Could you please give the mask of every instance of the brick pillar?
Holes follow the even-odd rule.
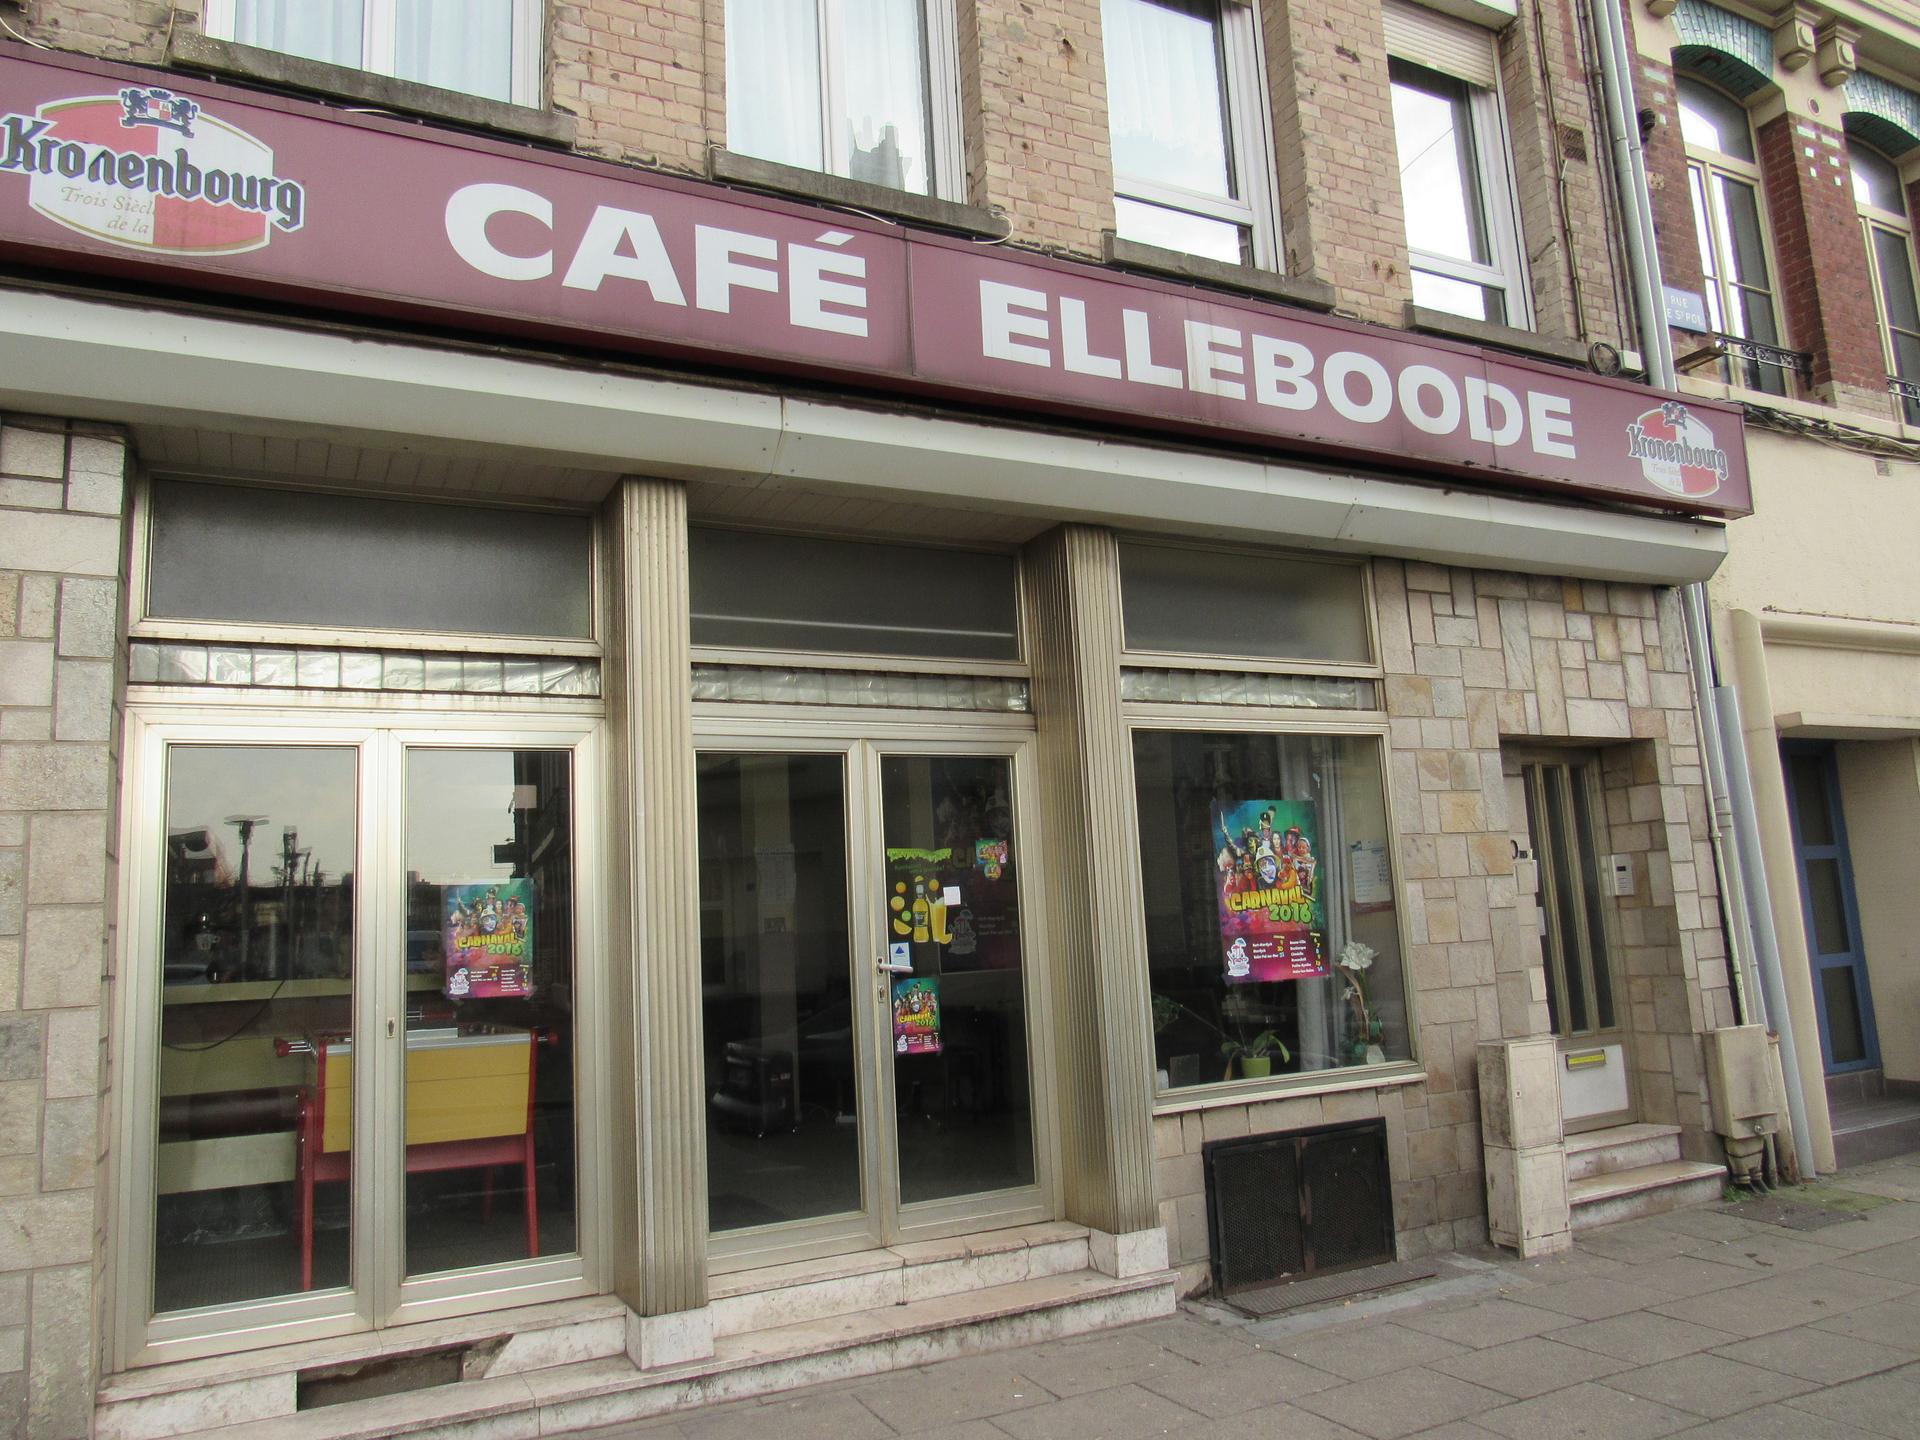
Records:
[[[553,107],[578,117],[577,144],[580,151],[705,175],[707,145],[724,143],[724,20],[719,2],[703,7],[701,0],[582,0],[549,5],[549,85]]]
[[[102,1049],[103,988],[113,920],[122,651],[124,443],[105,429],[8,416],[0,426],[0,1433],[64,1440],[89,1434],[98,1349],[96,1173],[104,1096]]]
[[[1667,286],[1703,293],[1705,284],[1693,217],[1684,146],[1681,135],[1673,70],[1641,54],[1636,57],[1636,106],[1653,112],[1655,122],[1644,140],[1644,155],[1662,279]],[[1675,347],[1681,354],[1694,347],[1698,338],[1687,332],[1676,332]]]
[[[1871,280],[1841,133],[1807,117],[1785,113],[1757,128],[1756,140],[1774,238],[1775,282],[1785,331],[1793,347],[1813,354],[1812,382],[1817,395],[1828,402],[1887,414],[1886,374]]]

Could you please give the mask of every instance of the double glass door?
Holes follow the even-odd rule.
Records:
[[[1033,999],[1028,957],[1037,926],[1020,813],[1026,753],[1020,741],[976,745],[823,740],[809,746],[731,737],[703,747],[698,759],[699,851],[709,1214],[715,1267],[722,1269],[1045,1217],[1029,1040]]]
[[[142,1019],[128,1067],[151,1100],[135,1107],[136,1148],[152,1178],[131,1224],[144,1343],[164,1353],[190,1353],[198,1340],[254,1330],[263,1340],[360,1328],[499,1301],[502,1290],[565,1293],[580,1288],[574,1003],[583,933],[581,815],[589,739],[583,732],[413,731],[252,725],[243,730],[158,726],[139,731],[145,826],[138,875]]]

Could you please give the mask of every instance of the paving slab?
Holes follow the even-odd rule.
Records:
[[[1390,1322],[1348,1327],[1306,1340],[1294,1339],[1275,1347],[1283,1355],[1349,1380],[1360,1380],[1464,1352],[1466,1347],[1426,1332]]]
[[[1835,1420],[1893,1440],[1911,1440],[1920,1426],[1920,1365],[1822,1389],[1785,1401],[1786,1406],[1813,1416]]]
[[[970,1357],[899,1372],[857,1386],[847,1393],[897,1433],[909,1434],[1053,1403],[1058,1397],[1010,1365],[1011,1356],[995,1355]]]
[[[1771,1275],[1733,1290],[1693,1296],[1645,1307],[1657,1314],[1690,1321],[1749,1337],[1823,1320],[1848,1311],[1912,1294],[1914,1288],[1901,1282],[1839,1270],[1828,1266],[1810,1266],[1785,1274]]]
[[[1603,1382],[1613,1388],[1712,1420],[1804,1393],[1814,1387],[1812,1382],[1713,1354],[1698,1353],[1613,1375]]]
[[[1333,1420],[1288,1404],[1281,1404],[1181,1429],[1176,1432],[1180,1440],[1368,1440],[1365,1436]]]
[[[1184,1433],[1197,1419],[1195,1412],[1137,1385],[1128,1384],[997,1416],[993,1423],[1018,1440],[1133,1440],[1138,1437]]]
[[[1534,1289],[1516,1290],[1508,1296],[1518,1302],[1584,1320],[1598,1320],[1633,1311],[1645,1310],[1671,1297],[1645,1286],[1630,1285],[1605,1276],[1580,1278]]]
[[[1593,1351],[1554,1342],[1551,1338],[1533,1337],[1430,1363],[1430,1369],[1500,1392],[1513,1399],[1526,1399],[1582,1382],[1602,1378],[1631,1368],[1630,1363]]]
[[[1816,1327],[1800,1327],[1718,1347],[1713,1353],[1823,1385],[1833,1385],[1910,1364],[1920,1347],[1920,1334],[1913,1335],[1914,1349],[1902,1349],[1891,1345],[1824,1331]]]
[[[1731,1332],[1651,1313],[1635,1313],[1616,1316],[1554,1333],[1554,1338],[1562,1343],[1592,1350],[1637,1365],[1649,1364],[1716,1347],[1741,1338]]]
[[[1769,1405],[1706,1424],[1684,1432],[1683,1440],[1886,1440],[1883,1436],[1833,1419],[1817,1416],[1783,1405]]]
[[[1275,1353],[1249,1351],[1238,1361],[1199,1369],[1191,1373],[1159,1377],[1142,1382],[1146,1388],[1210,1418],[1220,1418],[1289,1401],[1347,1383],[1339,1376]]]
[[[1499,1392],[1418,1366],[1303,1397],[1297,1405],[1379,1440],[1395,1440],[1448,1421],[1480,1415],[1509,1399]]]
[[[1457,1308],[1448,1308],[1400,1317],[1397,1323],[1432,1334],[1455,1343],[1476,1348],[1496,1346],[1581,1324],[1577,1318],[1500,1297]]]
[[[1586,1383],[1513,1404],[1474,1418],[1475,1423],[1515,1440],[1655,1440],[1699,1423],[1699,1416],[1594,1383]]]

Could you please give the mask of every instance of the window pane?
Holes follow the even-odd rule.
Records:
[[[573,989],[574,945],[570,754],[565,751],[413,748],[407,755],[405,1131],[406,1270],[416,1274],[569,1253],[576,1248]]]
[[[512,100],[513,0],[395,0],[395,64],[398,77],[502,101]]]
[[[1014,833],[1010,760],[992,757],[887,755],[881,759],[883,826],[890,908],[889,943],[906,945],[913,971],[892,981],[892,1060],[900,1197],[907,1204],[1028,1185],[1035,1179],[1024,995],[1023,937],[1019,879],[1025,854],[1022,837]]]
[[[1403,200],[1410,247],[1423,252],[1476,263],[1490,262],[1482,197],[1480,193],[1468,88],[1464,83],[1396,61],[1392,66],[1392,99]]]
[[[1853,193],[1857,205],[1876,208],[1903,215],[1907,212],[1905,196],[1896,167],[1888,158],[1857,140],[1848,140],[1848,151]]]
[[[818,172],[826,168],[822,130],[820,48],[816,5],[798,0],[728,0],[725,11],[727,58],[727,144],[733,151]]]
[[[1218,5],[1211,0],[1103,0],[1102,19],[1108,86],[1109,121],[1115,174],[1228,197],[1237,195],[1230,157]]]
[[[1793,788],[1794,812],[1801,846],[1829,846],[1837,842],[1825,782],[1825,758],[1818,754],[1790,753],[1787,758],[1788,775]]]
[[[1378,741],[1371,738],[1135,730],[1133,744],[1156,1062],[1165,1087],[1177,1088],[1231,1079],[1408,1058],[1406,1014]]]
[[[1549,868],[1544,878],[1555,900],[1552,916],[1558,926],[1545,937],[1549,955],[1564,988],[1565,1007],[1562,1013],[1560,1035],[1590,1031],[1594,1024],[1588,992],[1582,946],[1587,937],[1584,900],[1578,868],[1580,839],[1573,825],[1561,784],[1566,772],[1559,766],[1540,766],[1544,812],[1535,822],[1545,824]]]
[[[1841,965],[1821,969],[1822,998],[1830,1051],[1826,1058],[1829,1065],[1846,1065],[1866,1060],[1865,1031],[1861,1015],[1854,970],[1851,966]]]
[[[701,646],[993,660],[1018,658],[1016,568],[1013,556],[694,527],[689,532],[692,642]]]
[[[1366,618],[1364,581],[1359,567],[1284,557],[1226,553],[1172,546],[1125,543],[1120,548],[1126,645],[1129,649],[1279,659],[1366,663],[1371,657]]]
[[[1916,304],[1915,288],[1907,236],[1875,226],[1870,228],[1881,285],[1883,303],[1889,324],[1895,328],[1910,331],[1920,330],[1920,305]]]
[[[1719,192],[1722,230],[1719,238],[1722,251],[1729,263],[1727,273],[1728,279],[1762,288],[1769,286],[1757,193],[1753,186],[1723,175],[1715,175]]]
[[[1611,967],[1605,920],[1605,893],[1599,875],[1595,821],[1590,802],[1589,773],[1585,767],[1569,768],[1569,786],[1573,803],[1573,837],[1579,853],[1581,903],[1593,973],[1594,1023],[1600,1029],[1612,1028],[1615,1022]]]
[[[1695,165],[1688,165],[1689,192],[1696,235],[1696,242],[1705,281],[1704,290],[1709,326],[1714,332],[1725,333],[1727,329],[1724,299],[1719,278],[1721,267],[1712,237],[1709,203],[1704,169]]]
[[[1755,157],[1747,112],[1737,101],[1710,86],[1686,76],[1677,78],[1677,93],[1683,142],[1689,146],[1713,151],[1752,163]]]
[[[351,1047],[357,853],[356,752],[349,748],[176,746],[168,752],[153,1310],[160,1313],[349,1284],[353,1060]]]
[[[844,784],[841,756],[703,755],[698,760],[698,838],[709,1224],[720,1232],[860,1209],[859,1091],[849,962]]]
[[[278,624],[580,638],[592,636],[591,519],[577,515],[372,499],[332,494],[161,481],[153,485],[149,614],[158,617]]]
[[[1415,268],[1411,276],[1414,299],[1418,305],[1456,315],[1497,324],[1508,323],[1504,294],[1495,288]]]
[[[933,179],[929,162],[930,127],[925,44],[921,29],[923,0],[840,0],[838,72],[844,97],[847,153],[843,158],[849,178],[921,194],[932,194]]]
[[[1116,196],[1116,233],[1123,239],[1233,264],[1249,263],[1251,251],[1248,227]]]
[[[1840,862],[1836,859],[1811,859],[1805,865],[1808,905],[1813,921],[1815,954],[1824,956],[1846,954],[1852,951],[1851,935],[1844,904]]]
[[[363,63],[362,0],[235,0],[232,39],[236,42],[332,64],[360,69]]]

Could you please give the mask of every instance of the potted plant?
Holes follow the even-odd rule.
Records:
[[[1178,1088],[1199,1083],[1198,1056],[1190,1053],[1166,1056],[1165,1068],[1160,1071],[1160,1083],[1163,1088]],[[1156,993],[1151,996],[1151,1013],[1157,1050],[1160,1036],[1182,1016],[1190,1013],[1182,1004],[1170,997]]]
[[[1366,986],[1366,974],[1377,954],[1373,948],[1358,940],[1347,942],[1336,961],[1345,981],[1344,997],[1348,1004],[1353,1021],[1352,1034],[1348,1049],[1348,1058],[1352,1064],[1383,1064],[1386,1058],[1381,1043],[1384,1026],[1371,1003]]]
[[[1291,1061],[1291,1052],[1271,1028],[1249,1038],[1229,1038],[1223,1042],[1221,1050],[1228,1063],[1223,1079],[1231,1079],[1236,1060],[1242,1078],[1263,1078],[1271,1074],[1273,1058],[1277,1055],[1283,1065]]]

